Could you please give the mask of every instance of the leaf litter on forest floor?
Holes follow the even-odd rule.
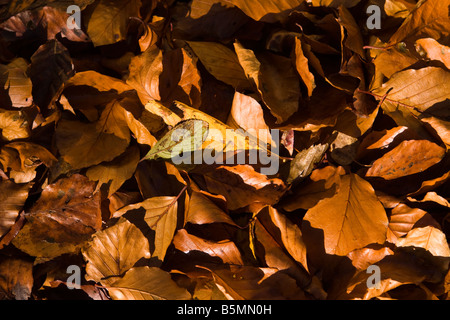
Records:
[[[132,300],[202,299],[450,299],[449,203],[450,199],[449,120],[449,0],[387,0],[382,4],[381,30],[366,28],[368,1],[271,0],[264,2],[235,0],[143,1],[77,0],[83,22],[80,29],[67,29],[66,1],[13,1],[0,3],[0,299],[51,299],[63,293],[69,298]],[[68,266],[73,264],[82,270],[81,289],[69,290]],[[373,266],[380,267],[379,286],[367,286]],[[181,164],[195,154],[202,154],[202,159]],[[253,161],[250,155],[258,153],[268,156]],[[268,162],[277,170],[263,171]]]

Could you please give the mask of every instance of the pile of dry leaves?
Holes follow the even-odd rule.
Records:
[[[450,214],[450,35],[449,0],[197,0],[187,1],[161,0],[39,0],[0,1],[0,299],[348,299],[448,299],[450,295]],[[265,164],[175,164],[166,152],[176,145],[170,134],[175,126],[187,126],[195,118],[218,132],[236,128],[237,152],[278,150],[276,175],[265,175],[260,169]],[[380,29],[368,29],[368,5],[380,7]],[[253,129],[267,132],[264,142],[251,146],[243,133]],[[195,148],[204,151],[209,143],[224,150],[230,146],[211,136]],[[66,10],[71,3],[79,7],[71,20]],[[81,29],[67,25],[79,14]],[[277,142],[268,134],[279,129]]]

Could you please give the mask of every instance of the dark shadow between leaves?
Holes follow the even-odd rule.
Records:
[[[323,289],[327,292],[327,299],[332,300],[337,298],[345,293],[348,283],[353,276],[356,269],[352,264],[350,259],[346,256],[331,255],[326,253],[324,243],[324,233],[322,229],[313,228],[308,220],[304,220],[301,227],[304,242],[305,242],[308,252],[308,266],[311,275],[316,275],[322,282]]]

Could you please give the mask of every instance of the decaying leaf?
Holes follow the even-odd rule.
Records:
[[[75,174],[72,177],[59,180],[53,184],[47,186],[42,193],[40,198],[26,215],[27,222],[13,241],[14,245],[30,255],[44,259],[52,258],[68,252],[72,252],[81,246],[83,242],[89,239],[91,235],[101,228],[100,193],[93,193],[95,184],[82,175]]]
[[[0,279],[0,298],[5,299],[28,300],[32,291],[33,282],[34,282],[32,273],[33,265],[31,260],[22,258],[14,258],[1,255],[0,258],[0,273],[2,276]]]

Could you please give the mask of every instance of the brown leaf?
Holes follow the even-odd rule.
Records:
[[[171,164],[167,162],[153,161],[143,161],[145,162],[140,162],[135,173],[135,177],[139,187],[140,192],[144,199],[159,196],[163,196],[167,195],[174,196],[178,195],[182,189],[186,184],[185,180],[182,177],[177,169]]]
[[[388,94],[384,104],[400,104],[411,108],[415,108],[422,112],[428,109],[437,103],[450,98],[450,73],[440,68],[432,67],[428,67],[418,70],[412,69],[396,73],[385,83],[379,88],[372,92],[380,96]],[[394,90],[387,91],[392,88]]]
[[[31,28],[39,32],[49,40],[54,39],[59,35],[63,38],[65,38],[71,41],[80,42],[86,42],[90,41],[89,37],[80,29],[76,28],[72,29],[67,28],[67,20],[69,16],[64,7],[57,8],[50,6],[45,6],[38,9],[24,11],[12,17],[0,25],[6,30],[15,32],[16,36],[21,37],[25,35],[27,30]]]
[[[418,137],[414,132],[407,127],[403,126],[399,126],[388,130],[378,131],[374,131],[370,133],[366,136],[358,147],[358,151],[357,158],[362,158],[370,156],[382,152],[384,153],[390,151],[395,147],[399,145],[403,140],[408,140],[417,139]]]
[[[293,193],[284,197],[280,203],[283,209],[289,212],[299,209],[309,209],[315,206],[320,200],[334,196],[339,188],[341,176],[346,174],[342,167],[336,168],[332,166],[328,166],[321,169],[317,169],[312,172],[310,176],[310,181],[308,181],[297,188],[292,190]]]
[[[381,260],[385,257],[389,255],[393,255],[394,253],[389,247],[385,247],[377,248],[365,247],[367,248],[358,249],[353,251],[348,254],[348,256],[352,261],[352,265],[356,268],[360,270],[365,270],[371,265],[376,265],[377,262]]]
[[[199,107],[201,103],[201,93],[202,81],[200,73],[197,67],[197,58],[189,51],[183,48],[174,50],[165,53],[163,59],[163,71],[160,77],[160,90],[161,100],[170,103],[175,100],[191,105],[194,107]]]
[[[24,139],[28,138],[30,134],[30,130],[29,125],[27,119],[25,115],[22,111],[12,111],[0,109],[0,123],[1,137],[3,140],[10,141],[20,139]]]
[[[390,180],[413,174],[422,172],[441,161],[445,154],[445,150],[432,142],[425,140],[409,140],[403,142],[391,151],[387,153],[382,157],[375,161],[370,169],[366,173],[366,177],[381,177],[387,180]]]
[[[299,79],[295,71],[293,70],[291,60],[284,57],[266,52],[257,57],[252,50],[244,48],[239,42],[235,42],[234,47],[240,63],[245,72],[247,78],[253,81],[261,95],[262,99],[277,119],[277,123],[281,123],[285,121],[298,110],[299,105],[300,91]]]
[[[129,269],[124,276],[107,287],[112,298],[116,300],[188,300],[192,297],[187,290],[178,286],[171,278],[169,273],[155,267],[143,266],[145,267],[137,267]]]
[[[395,207],[392,211],[389,222],[389,231],[393,233],[395,237],[399,238],[405,235],[413,228],[415,224],[427,214],[426,212],[420,209],[416,208],[411,208],[406,205],[402,203]],[[392,240],[397,241],[396,238]]]
[[[33,101],[32,92],[32,84],[31,80],[27,74],[28,63],[22,58],[17,58],[7,65],[0,65],[0,93],[5,96],[1,98],[2,103],[5,100],[4,104],[9,104],[14,107],[30,107]]]
[[[87,170],[86,175],[91,181],[98,181],[97,190],[104,184],[108,184],[109,191],[108,192],[108,196],[110,196],[118,190],[124,182],[133,176],[140,159],[139,149],[135,146],[132,146],[122,155],[110,162],[91,167]]]
[[[163,261],[168,247],[172,242],[177,224],[178,197],[167,197],[155,197],[147,199],[140,203],[129,205],[117,211],[113,215],[113,217],[119,217],[130,211],[136,211],[143,210],[145,213],[144,219],[150,229],[154,231],[152,238],[153,238],[151,257],[157,258],[161,261]]]
[[[419,2],[402,24],[392,36],[389,41],[389,44],[395,44],[401,41],[409,40],[410,38],[417,39],[423,37],[431,37],[437,40],[449,35],[450,26],[450,22],[448,18],[448,7],[450,4],[449,0],[429,0],[425,1]]]
[[[415,63],[418,62],[418,58],[411,53],[410,51],[400,50],[396,47],[393,47],[382,51],[377,55],[373,62],[374,62],[376,70],[381,73],[389,79],[392,75],[409,67]]]
[[[445,234],[440,230],[430,226],[422,228],[416,228],[409,231],[405,238],[399,239],[396,244],[399,247],[404,247],[411,246],[423,248],[429,251],[433,256],[446,257],[450,257],[450,251],[448,243]]]
[[[194,191],[191,195],[189,201],[189,206],[187,214],[185,220],[190,223],[202,225],[202,224],[219,223],[225,223],[229,224],[233,226],[237,226],[230,216],[211,199],[212,195],[208,197],[208,193],[204,191],[200,191],[198,192]]]
[[[101,0],[94,3],[90,10],[91,12],[87,21],[87,32],[95,46],[109,45],[125,39],[127,34],[127,26],[129,22],[129,17],[138,17],[139,13],[140,1],[136,0],[128,0],[119,2],[108,0]]]
[[[213,42],[197,42],[189,41],[187,42],[204,66],[214,77],[223,82],[230,85],[237,90],[250,89],[252,88],[236,55],[231,49],[221,44]]]
[[[32,91],[35,104],[44,109],[48,107],[56,98],[57,93],[61,90],[63,85],[74,73],[73,64],[68,50],[57,40],[51,40],[38,48],[31,58],[31,65],[28,71],[28,74],[33,84],[33,91]]]
[[[378,200],[371,185],[365,180],[354,174],[350,174],[341,178],[341,183],[339,191],[332,198],[328,198],[321,201],[314,207],[308,210],[303,221],[309,223],[312,228],[322,229],[324,233],[324,243],[326,252],[330,254],[341,255],[345,255],[355,249],[358,249],[372,243],[385,243],[388,220],[384,208]]]
[[[173,240],[175,248],[185,253],[192,251],[200,251],[209,255],[213,257],[218,257],[226,264],[244,265],[241,254],[238,249],[234,242],[227,240],[217,242],[206,240],[190,234],[184,229],[180,229],[182,230],[178,230]]]
[[[93,194],[95,183],[91,182],[85,177],[79,174],[75,174],[69,178],[64,178],[59,180],[55,183],[47,186],[42,193],[40,198],[26,214],[27,223],[13,241],[14,245],[30,255],[44,259],[53,258],[62,254],[75,251],[83,242],[89,239],[91,235],[101,228],[100,193]]]
[[[255,253],[257,257],[264,259],[265,263],[270,267],[282,270],[297,280],[303,289],[307,289],[311,283],[311,276],[307,273],[308,269],[306,254],[306,247],[303,241],[301,232],[299,227],[277,211],[271,207],[265,207],[259,212],[254,226],[255,244]],[[302,266],[301,268],[298,263]]]
[[[406,284],[419,284],[425,281],[437,281],[437,276],[431,272],[428,264],[419,258],[404,252],[396,250],[393,255],[388,255],[378,262],[376,264],[380,269],[381,276],[380,287],[367,287],[367,279],[374,273],[367,272],[363,270],[355,274],[348,287],[346,292],[351,293],[351,297],[356,297],[362,299],[369,299],[380,296],[385,292]]]
[[[439,138],[446,144],[448,149],[450,146],[450,121],[446,121],[438,118],[436,117],[425,117],[420,119],[421,121],[425,123],[433,129],[436,133]]]
[[[160,89],[160,76],[163,71],[163,67],[162,63],[163,59],[163,53],[157,46],[150,47],[140,55],[133,58],[129,67],[129,76],[127,80],[127,84],[134,88],[138,93],[142,103],[146,104],[148,100],[161,100]]]
[[[265,143],[271,143],[271,138],[269,128],[265,122],[263,109],[259,103],[253,97],[240,93],[236,91],[234,97],[230,113],[228,117],[227,124],[231,127],[237,129],[241,128],[241,129],[245,130],[253,135],[258,137],[258,139]]]
[[[262,205],[267,204],[273,204],[278,201],[285,190],[285,184],[279,179],[270,179],[266,176],[256,172],[250,165],[239,165],[232,167],[222,166],[211,172],[205,174],[204,178],[209,191],[213,193],[224,195],[227,200],[227,205],[230,210],[234,210],[254,204]]]
[[[133,267],[136,262],[143,257],[148,259],[150,255],[149,245],[148,241],[139,229],[133,224],[127,220],[122,218],[115,225],[94,234],[89,246],[82,250],[83,256],[87,262],[86,267],[86,279],[102,283],[104,285],[110,285],[116,281],[118,276],[120,276]]]
[[[0,278],[0,298],[3,299],[28,300],[30,297],[34,281],[32,271],[33,273],[33,264],[31,260],[14,257],[8,257],[0,254],[0,274],[2,275]]]
[[[424,39],[418,39],[416,42],[416,49],[421,55],[425,54],[428,59],[433,60],[441,61],[449,70],[450,68],[450,48],[446,46],[442,45],[433,38],[426,38]]]
[[[302,300],[306,298],[304,292],[297,287],[294,279],[283,273],[277,271],[277,269],[269,268],[259,268],[251,266],[236,266],[232,265],[227,268],[219,268],[209,269],[213,276],[215,282],[228,299],[243,300],[259,300],[268,299],[273,300],[296,299]]]
[[[272,0],[267,0],[263,5],[257,2],[250,2],[243,0],[221,0],[222,2],[232,4],[236,6],[241,9],[244,13],[253,19],[259,21],[259,20],[267,22],[274,22],[281,19],[289,14],[289,12],[298,7],[305,1],[303,0],[280,0],[276,1]]]
[[[0,237],[6,234],[14,224],[18,216],[20,211],[23,207],[28,196],[28,192],[31,186],[32,185],[26,184],[22,184],[22,185],[14,183],[11,181],[0,181]]]
[[[7,171],[10,177],[12,179],[17,183],[27,183],[33,180],[36,176],[36,171],[37,167],[43,164],[49,168],[53,166],[57,161],[55,157],[45,148],[37,144],[29,142],[18,141],[16,142],[11,142],[3,147],[0,154],[0,161],[5,171]]]
[[[345,30],[346,31],[346,35],[342,41],[345,46],[362,57],[364,57],[365,53],[363,49],[363,44],[364,44],[360,29],[351,13],[344,5],[340,5],[338,9],[339,15],[338,21]]]
[[[77,121],[65,120],[60,121],[56,130],[56,143],[63,159],[75,169],[87,167],[98,164],[104,161],[110,161],[124,152],[127,147],[130,140],[130,132],[123,108],[116,101],[112,101],[103,111],[98,121],[91,123],[86,123]]]
[[[314,75],[310,71],[308,64],[308,60],[305,56],[303,52],[302,46],[302,42],[299,38],[295,38],[295,63],[297,71],[307,88],[308,96],[311,97],[312,93],[316,86],[315,81]]]

